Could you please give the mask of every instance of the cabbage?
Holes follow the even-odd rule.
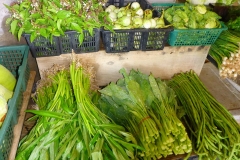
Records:
[[[206,19],[206,20],[210,18],[221,19],[221,16],[220,16],[216,13],[212,11],[207,11],[204,15],[204,19]]]
[[[198,26],[196,20],[194,16],[191,16],[189,22],[188,23],[188,27],[192,29],[194,29],[198,28]]]
[[[203,20],[204,16],[197,11],[195,10],[191,12],[191,16],[193,16],[197,22],[199,22]]]
[[[183,11],[179,9],[175,11],[175,15],[173,16],[178,15],[185,23],[188,22],[189,18],[187,14]],[[173,21],[174,21],[174,20],[173,19]]]
[[[176,14],[176,15],[173,16],[173,23],[181,22],[182,20],[180,16]]]
[[[196,8],[195,9],[201,14],[205,14],[207,11],[207,10],[206,6],[202,5],[198,5],[194,7]]]
[[[215,19],[211,18],[207,20],[205,24],[205,28],[209,28],[209,29],[213,28],[217,28],[217,24]]]

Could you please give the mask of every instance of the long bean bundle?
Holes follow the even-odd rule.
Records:
[[[137,149],[141,149],[136,143],[135,138],[121,126],[116,124],[96,107],[92,101],[91,79],[92,75],[92,68],[84,66],[78,61],[74,59],[69,68],[62,68],[59,66],[54,67],[49,72],[46,78],[41,79],[37,91],[35,101],[39,107],[39,110],[28,110],[28,112],[34,113],[38,119],[36,124],[31,131],[21,142],[18,151],[16,159],[21,160],[29,159],[34,160],[49,160],[67,159],[74,160],[79,159],[86,160],[90,159],[95,160],[105,159],[114,160],[126,160],[135,158]]]
[[[225,107],[220,104],[208,91],[194,71],[183,73],[176,75],[170,80],[169,79],[168,85],[174,90],[181,105],[185,111],[185,114],[182,119],[186,125],[190,133],[190,137],[193,145],[193,151],[199,155],[199,159],[206,159],[213,160],[217,158],[227,160],[235,160],[240,159],[240,149],[239,151],[240,143],[240,127],[231,114],[227,111]]]

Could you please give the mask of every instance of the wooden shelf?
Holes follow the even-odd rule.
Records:
[[[88,62],[93,66],[96,71],[96,79],[97,85],[101,86],[105,86],[110,82],[114,82],[123,76],[119,72],[120,68],[124,68],[128,71],[132,69],[138,69],[142,72],[146,74],[150,74],[150,71],[155,77],[159,77],[162,79],[170,79],[174,74],[191,70],[193,70],[199,75],[202,69],[204,63],[206,59],[210,46],[188,46],[176,47],[166,46],[163,50],[149,51],[134,51],[119,53],[106,53],[103,49],[97,52],[87,53],[83,53],[77,54],[77,57],[81,58],[84,62]],[[41,77],[43,71],[49,68],[54,64],[56,64],[68,66],[71,61],[71,54],[69,53],[67,54],[63,54],[59,56],[44,57],[40,57],[36,58],[36,59]]]

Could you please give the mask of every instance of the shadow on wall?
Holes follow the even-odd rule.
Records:
[[[13,35],[9,32],[10,26],[6,24],[6,20],[9,16],[8,15],[6,16],[2,19],[1,29],[2,27],[3,33],[4,34],[0,35],[0,46],[13,45],[27,44],[26,43],[24,36],[23,38],[22,36],[19,42],[18,39]]]

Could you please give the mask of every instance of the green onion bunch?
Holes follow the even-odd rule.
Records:
[[[227,30],[228,31],[223,31],[216,41],[211,46],[208,54],[213,58],[216,63],[219,70],[219,75],[224,78],[227,78],[236,79],[237,77],[240,73],[240,67],[239,63],[240,59],[239,53],[240,53],[239,45],[240,41],[240,35],[239,33],[235,31]]]
[[[139,157],[143,159],[159,159],[162,157],[166,157],[172,154],[178,154],[191,153],[192,149],[191,142],[185,130],[185,128],[177,116],[176,111],[178,107],[175,98],[174,92],[161,81],[156,79],[151,75],[146,75],[133,69],[127,74],[125,69],[121,69],[119,72],[123,74],[124,78],[118,80],[117,83],[112,83],[100,90],[101,96],[99,100],[99,108],[110,117],[118,124],[124,125],[128,131],[132,133],[137,140],[139,145],[143,147],[145,150],[138,153]]]
[[[47,71],[47,75],[40,80],[36,94],[34,98],[39,110],[26,110],[29,112],[36,114],[33,119],[37,118],[37,122],[28,135],[22,139],[17,152],[16,160],[33,159],[56,160],[65,159],[74,160],[78,159],[87,160],[111,159],[122,160],[135,159],[138,149],[143,149],[137,145],[137,143],[133,135],[125,131],[124,127],[116,124],[96,107],[92,100],[94,93],[92,90],[92,83],[94,79],[93,68],[88,65],[84,65],[74,57],[73,60],[69,67],[64,68],[60,66],[56,66]]]
[[[184,110],[185,114],[181,119],[185,125],[189,132],[190,137],[192,142],[194,152],[199,155],[199,159],[208,160],[220,159],[229,160],[236,160],[240,159],[240,149],[239,151],[240,143],[240,126],[233,117],[226,109],[226,108],[219,103],[209,92],[200,80],[196,73],[193,71],[189,71],[189,72],[177,74],[172,79],[168,81],[168,85],[175,91],[179,103]]]

